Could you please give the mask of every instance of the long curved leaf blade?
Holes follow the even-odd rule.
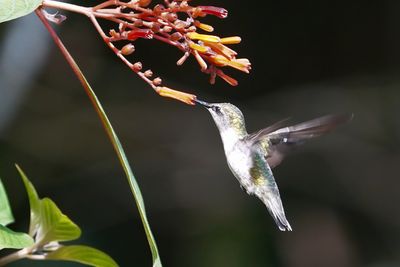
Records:
[[[91,266],[98,267],[117,267],[118,265],[112,258],[103,252],[94,248],[86,246],[78,245],[74,245],[72,246],[65,246],[61,247],[55,251],[47,254],[46,259],[53,260],[62,260],[78,262],[84,264]]]
[[[127,178],[133,196],[135,200],[150,248],[152,254],[153,264],[154,267],[162,267],[162,265],[157,245],[148,220],[145,208],[144,200],[138,183],[134,175],[128,160],[121,143],[111,123],[100,102],[95,93],[91,87],[76,63],[75,62],[75,66],[79,71],[79,75],[81,76],[85,90],[93,105],[111,142],[116,153]]]
[[[30,205],[30,220],[29,235],[33,237],[39,225],[40,213],[41,212],[40,207],[41,206],[39,197],[33,185],[27,177],[26,175],[20,167],[17,164],[15,165],[22,179],[26,189]]]
[[[117,155],[119,160],[128,180],[129,185],[137,206],[151,251],[153,260],[153,266],[158,267],[162,266],[156,242],[149,224],[146,213],[143,198],[139,186],[133,173],[123,148],[116,133],[113,128],[110,121],[99,100],[84,75],[75,61],[54,30],[42,14],[43,13],[37,12],[37,14],[51,35],[56,44],[59,48],[70,66],[79,79],[93,106],[96,111]]]
[[[15,232],[4,226],[0,225],[0,250],[4,248],[9,248],[20,249],[28,247],[33,245],[34,242],[32,238],[27,234],[23,233]]]
[[[76,239],[80,237],[81,233],[80,228],[65,215],[63,214],[52,200],[48,198],[45,198],[40,201],[41,207],[41,213],[40,222],[36,238],[37,241],[43,244],[55,241],[68,241]]]
[[[3,22],[18,18],[26,15],[32,12],[41,5],[42,1],[43,0],[0,0],[0,23]]]
[[[2,225],[4,226],[14,222],[14,219],[9,202],[7,196],[5,189],[1,180],[0,178],[0,225]]]

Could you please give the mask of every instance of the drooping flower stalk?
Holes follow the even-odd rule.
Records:
[[[189,1],[175,0],[171,1],[165,0],[163,4],[157,4],[150,8],[152,0],[132,0],[127,2],[116,0],[108,0],[94,7],[86,7],[50,0],[43,0],[43,7],[55,8],[87,15],[104,41],[119,58],[134,72],[154,89],[159,95],[176,99],[188,104],[194,105],[195,95],[173,90],[163,85],[161,77],[155,77],[150,69],[144,70],[141,61],[132,61],[127,57],[135,53],[134,41],[138,39],[155,39],[176,47],[183,52],[183,56],[177,61],[177,65],[182,65],[190,55],[194,56],[200,67],[201,71],[210,75],[210,83],[214,83],[217,76],[234,86],[238,84],[236,80],[223,72],[222,67],[231,67],[247,73],[251,68],[251,64],[247,58],[236,58],[237,53],[226,45],[241,43],[241,38],[237,36],[221,38],[215,35],[207,34],[214,31],[213,26],[199,22],[200,18],[211,15],[226,19],[228,12],[224,8],[212,6],[190,6]],[[99,23],[98,19],[104,19],[115,23],[115,27],[105,30]],[[199,29],[207,33],[198,33]]]

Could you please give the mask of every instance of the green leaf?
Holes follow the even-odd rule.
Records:
[[[98,267],[115,267],[119,265],[109,256],[101,251],[91,247],[79,245],[75,245],[73,246],[63,246],[51,253],[47,254],[46,259],[53,260],[64,260],[77,262],[91,266]]]
[[[11,207],[10,207],[6,192],[0,178],[0,225],[7,225],[13,222],[14,222],[14,218],[12,214]]]
[[[26,15],[32,12],[41,5],[42,1],[43,0],[0,0],[0,23],[6,21],[18,18]]]
[[[20,167],[16,164],[16,167],[23,181],[28,195],[30,206],[30,220],[29,235],[33,237],[39,225],[40,214],[41,210],[40,206],[41,206],[39,197],[34,187]]]
[[[34,187],[20,167],[16,165],[18,171],[25,185],[29,199],[31,211],[30,234],[33,237],[36,233],[36,240],[43,245],[53,241],[67,241],[79,238],[81,231],[79,227],[60,211],[56,204],[50,198],[39,199],[38,195]]]
[[[68,241],[76,239],[80,237],[81,233],[80,228],[65,215],[63,214],[52,200],[48,198],[45,198],[40,201],[41,207],[41,211],[40,222],[36,238],[37,242],[44,245],[50,242],[57,241]]]
[[[20,249],[28,247],[33,245],[34,243],[33,239],[27,234],[23,233],[15,232],[4,226],[0,225],[0,250],[4,248],[9,248]]]

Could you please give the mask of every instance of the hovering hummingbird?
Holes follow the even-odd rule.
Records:
[[[246,131],[244,118],[242,112],[235,106],[229,103],[209,103],[198,100],[194,100],[198,103],[204,106],[211,114],[219,130],[221,136],[228,165],[230,169],[241,185],[246,190],[249,195],[256,195],[265,205],[281,231],[293,231],[286,217],[278,189],[271,169],[279,165],[289,147],[311,138],[319,136],[332,130],[338,126],[351,120],[352,115],[329,115],[291,126],[285,127],[286,120],[278,122],[268,127],[251,134]]]

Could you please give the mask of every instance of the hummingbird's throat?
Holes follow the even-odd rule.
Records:
[[[220,129],[220,133],[222,141],[224,146],[224,150],[227,152],[233,149],[235,145],[240,139],[241,137],[236,130],[237,129],[229,128],[227,129]]]

